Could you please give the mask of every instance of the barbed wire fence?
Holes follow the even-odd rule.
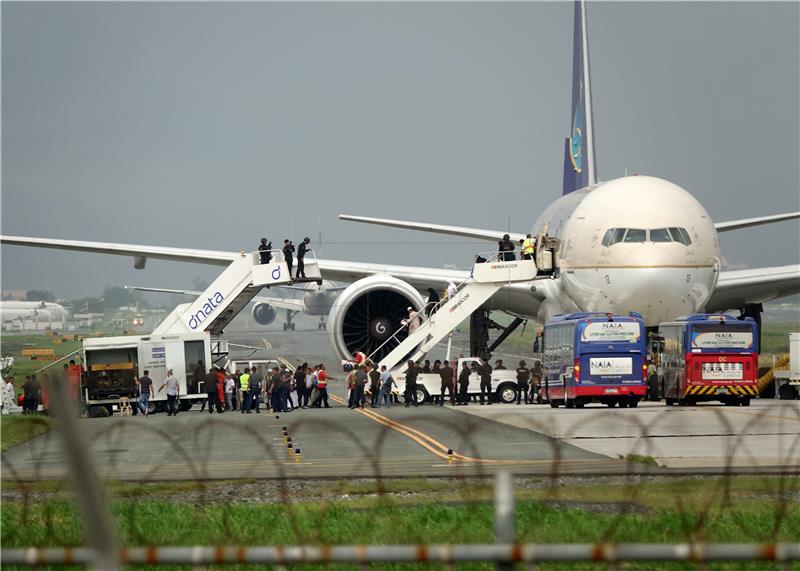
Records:
[[[749,411],[753,418],[738,430],[721,411],[709,408],[727,442],[721,467],[713,472],[715,479],[702,498],[674,492],[687,479],[712,476],[613,459],[570,457],[566,441],[575,436],[575,426],[558,426],[558,416],[525,415],[525,428],[559,437],[544,440],[549,449],[545,459],[495,458],[483,453],[480,444],[483,427],[479,419],[457,423],[452,415],[427,416],[423,407],[416,415],[427,422],[427,432],[413,428],[415,415],[401,421],[365,410],[380,425],[368,440],[354,426],[317,415],[272,415],[245,431],[241,419],[222,416],[199,419],[190,439],[163,424],[150,424],[134,417],[99,419],[104,429],[87,434],[76,417],[59,415],[57,428],[27,443],[30,463],[24,467],[2,456],[3,482],[15,484],[3,492],[5,508],[14,512],[3,519],[3,565],[84,565],[96,569],[116,569],[125,564],[202,565],[245,564],[313,564],[434,563],[448,566],[471,562],[491,563],[506,571],[515,563],[578,562],[648,562],[773,561],[787,567],[800,561],[800,434],[793,426],[780,433],[782,456],[750,494],[761,502],[757,523],[738,517],[736,480],[744,473],[763,473],[740,468],[741,461],[755,466],[757,453],[749,439],[760,420],[772,416],[800,422],[800,408],[791,403],[776,403],[769,408]],[[457,519],[440,535],[454,540],[435,544],[424,531],[404,530],[401,543],[390,536],[379,544],[335,541],[325,531],[328,520],[341,510],[342,494],[316,494],[316,487],[336,487],[326,469],[336,459],[311,457],[301,449],[308,434],[346,443],[353,454],[336,465],[338,481],[368,483],[370,506],[380,506],[380,516],[402,524],[410,503],[397,500],[398,461],[391,447],[398,434],[425,450],[436,466],[429,471],[447,492],[419,493],[421,500],[472,506],[492,505],[492,542],[456,540],[471,536]],[[238,546],[242,521],[234,510],[193,510],[184,528],[172,530],[168,544],[155,545],[152,539],[152,509],[136,496],[113,507],[104,482],[179,482],[178,492],[165,492],[166,500],[199,508],[233,503],[260,486],[267,489],[258,502],[277,508],[270,512],[280,541]],[[530,503],[562,510],[566,529],[586,526],[580,510],[598,500],[576,501],[571,491],[575,483],[613,483],[618,489],[594,523],[593,543],[547,543],[528,525],[519,525],[520,510]],[[631,443],[630,456],[660,457],[658,434],[670,421],[668,408],[646,420],[599,409],[580,426],[583,431],[612,417]],[[674,515],[673,533],[680,541],[630,543],[630,517],[640,515],[650,495],[648,485],[664,483],[664,494],[658,501]],[[163,450],[160,463],[138,464],[126,457],[128,439],[146,439]],[[82,529],[65,528],[64,515],[51,500],[70,500],[80,508]],[[757,539],[746,543],[714,543],[715,525],[728,526],[727,536]],[[223,447],[249,451],[222,462],[210,453]],[[211,529],[207,545],[192,545],[196,528]],[[446,444],[429,436],[428,432],[451,435]],[[51,491],[42,491],[42,481],[58,481]],[[55,402],[66,402],[65,395],[53,394]],[[52,454],[56,446],[66,453]]]

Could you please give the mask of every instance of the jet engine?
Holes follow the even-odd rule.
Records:
[[[253,320],[262,325],[267,325],[273,322],[276,318],[276,312],[274,308],[267,303],[257,303],[253,306],[252,313]]]
[[[359,351],[372,356],[376,362],[385,356],[401,343],[409,334],[405,328],[393,339],[384,345],[402,326],[402,320],[408,316],[408,306],[418,310],[424,307],[425,301],[415,288],[406,282],[388,275],[374,275],[355,282],[342,291],[331,308],[328,319],[328,329],[332,344],[339,355],[345,359],[352,359],[354,354]]]

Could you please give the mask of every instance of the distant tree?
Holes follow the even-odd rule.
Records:
[[[105,313],[105,307],[104,300],[100,298],[90,297],[73,300],[71,306],[71,313]]]
[[[26,293],[26,301],[38,301],[53,302],[55,301],[55,297],[52,291],[48,290],[28,290]]]

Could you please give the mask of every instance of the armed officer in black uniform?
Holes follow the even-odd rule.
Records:
[[[519,366],[516,370],[517,380],[517,404],[520,404],[522,395],[524,395],[524,400],[525,404],[530,404],[529,384],[530,378],[530,370],[527,368],[525,360],[520,360]]]
[[[271,241],[268,241],[267,238],[262,238],[260,244],[258,248],[260,255],[260,264],[266,264],[270,262],[272,257],[270,252],[272,248]]]

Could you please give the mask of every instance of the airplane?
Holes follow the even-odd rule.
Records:
[[[560,272],[554,279],[504,285],[491,300],[491,309],[542,323],[558,313],[585,311],[617,313],[640,312],[648,327],[690,312],[736,310],[760,320],[762,302],[800,293],[800,264],[729,271],[722,268],[719,233],[800,218],[800,211],[715,223],[705,209],[688,191],[667,180],[651,176],[625,176],[602,182],[599,177],[596,158],[585,0],[574,3],[572,98],[569,136],[565,139],[562,195],[547,207],[528,229],[532,235],[543,232],[560,239]],[[361,351],[379,360],[402,341],[390,339],[411,306],[418,310],[426,306],[421,291],[464,281],[469,277],[469,270],[318,259],[318,266],[324,279],[351,283],[340,294],[328,313],[329,335],[336,352],[345,360]],[[227,266],[240,252],[2,235],[1,244],[131,256],[137,269],[143,269],[148,258]],[[515,243],[527,233],[358,216],[342,215],[343,220],[484,240],[495,244],[507,232]]]
[[[0,301],[0,316],[2,316],[2,322],[21,320],[39,320],[45,322],[62,321],[68,317],[68,311],[61,305],[56,303],[40,301]]]
[[[310,283],[299,286],[278,286],[284,289],[302,292],[302,299],[292,299],[275,297],[257,296],[253,299],[251,313],[253,319],[260,325],[270,325],[276,318],[277,314],[275,309],[282,309],[286,311],[283,331],[295,331],[294,317],[299,313],[311,316],[319,316],[318,330],[327,330],[327,323],[326,319],[339,292],[346,288],[329,281],[324,281],[321,285]],[[195,296],[199,296],[202,292],[198,291],[138,286],[125,286],[125,288],[140,291],[167,293]]]

